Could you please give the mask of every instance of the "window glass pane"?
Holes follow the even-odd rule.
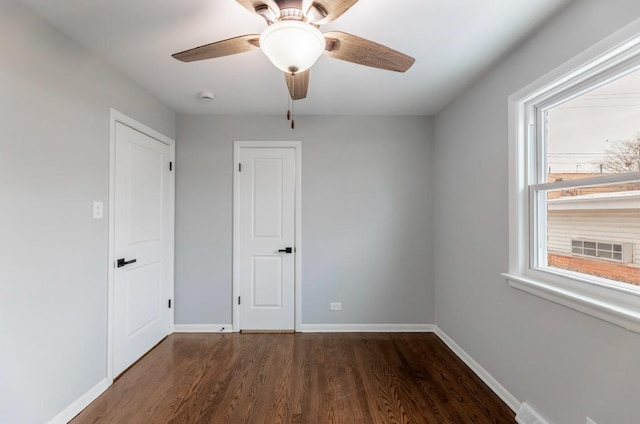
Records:
[[[640,70],[632,73],[557,106],[547,111],[545,130],[546,134],[546,171],[549,181],[574,179],[605,174],[614,174],[640,171]]]
[[[598,247],[597,245],[599,252],[600,250],[604,250],[611,251],[612,250],[612,246],[611,244],[599,243],[598,242]]]
[[[546,241],[546,266],[553,268],[585,274],[640,286],[640,189],[629,190],[628,186],[617,184],[584,187],[568,193],[566,189],[546,192],[546,225],[541,226],[547,233],[539,235]]]

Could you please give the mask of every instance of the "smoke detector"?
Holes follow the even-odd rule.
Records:
[[[210,102],[214,100],[215,98],[213,93],[208,91],[201,91],[198,95],[199,99],[205,102]]]

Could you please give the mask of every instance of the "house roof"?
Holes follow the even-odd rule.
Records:
[[[602,193],[574,196],[565,196],[548,200],[548,208],[550,211],[571,210],[604,210],[627,209],[640,209],[640,191],[625,191],[623,192],[616,192]]]

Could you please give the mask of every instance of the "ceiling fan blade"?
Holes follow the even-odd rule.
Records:
[[[356,3],[359,0],[304,0],[304,11],[308,21],[311,23],[318,25],[325,25],[337,19]]]
[[[242,53],[253,50],[259,49],[259,34],[250,34],[216,42],[191,49],[171,55],[176,59],[185,62],[190,62],[215,58]]]
[[[409,56],[385,46],[344,32],[332,31],[324,34],[327,41],[327,46],[324,54],[334,58],[351,62],[358,64],[381,69],[399,72],[404,72],[410,68],[416,60]]]
[[[269,22],[273,22],[279,18],[280,14],[280,9],[277,4],[275,0],[236,0],[237,2],[250,11],[264,17]],[[273,16],[267,11],[269,10],[272,12]]]
[[[292,100],[298,100],[306,98],[308,89],[310,71],[308,70],[303,72],[294,74],[285,73],[285,78]]]

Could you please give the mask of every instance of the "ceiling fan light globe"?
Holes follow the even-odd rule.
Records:
[[[260,40],[260,44],[261,48],[265,54],[276,67],[285,72],[303,72],[309,69],[316,61],[325,49],[326,43],[324,36],[317,28],[309,24],[298,21],[284,21],[277,22],[269,26],[261,33]]]

